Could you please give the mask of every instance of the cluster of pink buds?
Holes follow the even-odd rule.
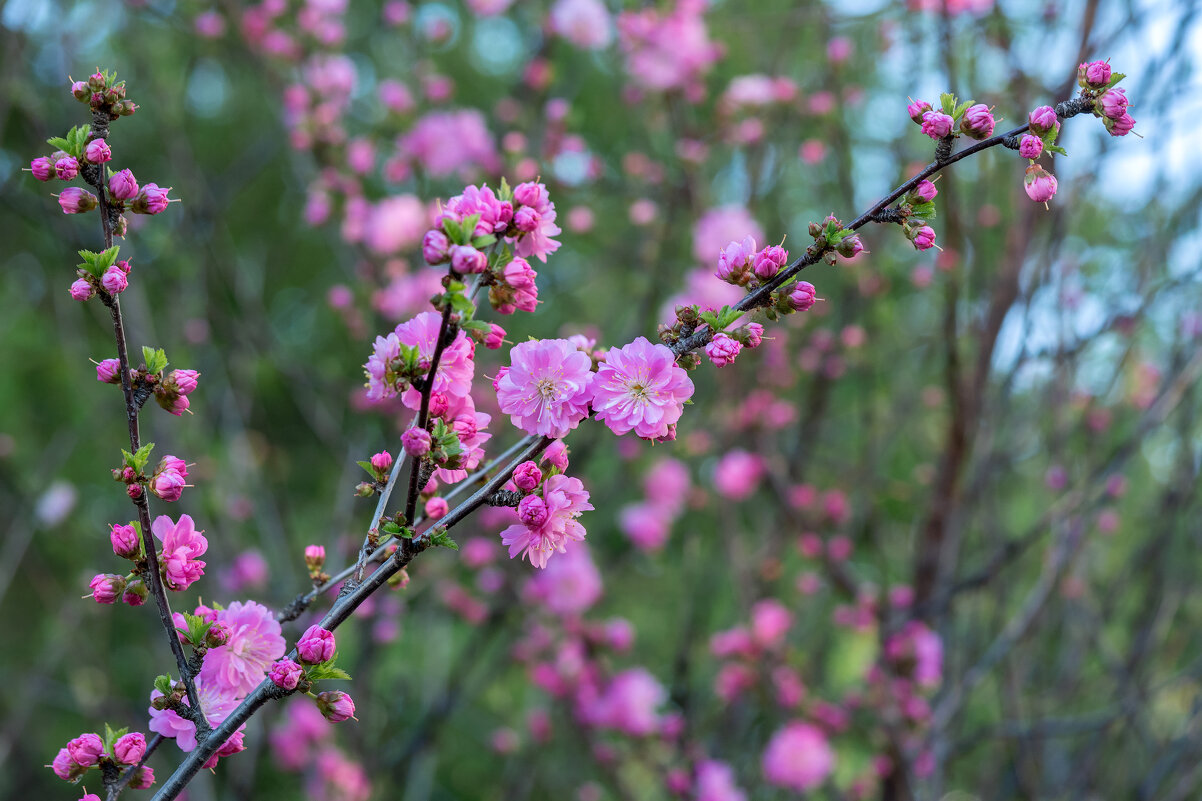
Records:
[[[128,260],[117,260],[119,247],[115,246],[101,253],[84,250],[78,252],[85,260],[77,266],[76,279],[68,289],[73,299],[84,302],[102,292],[109,297],[114,297],[127,290],[132,266]]]
[[[96,112],[107,113],[111,119],[121,116],[133,115],[138,106],[126,98],[125,81],[116,82],[116,73],[103,73],[98,70],[85,81],[72,81],[70,89],[75,98],[81,102],[86,103]]]
[[[1126,76],[1120,73],[1113,73],[1108,62],[1095,61],[1081,64],[1078,71],[1078,83],[1082,90],[1082,96],[1094,99],[1093,112],[1102,119],[1108,132],[1113,136],[1124,136],[1131,132],[1136,122],[1128,113],[1129,103],[1124,90],[1116,85]]]
[[[183,460],[173,456],[168,455],[163,457],[147,484],[153,494],[165,501],[172,502],[179,500],[185,487],[190,486],[186,483],[187,471],[187,465]]]
[[[56,775],[65,781],[78,782],[92,767],[102,771],[108,768],[122,769],[140,764],[146,754],[147,746],[145,736],[139,732],[128,732],[128,728],[114,732],[106,726],[106,733],[103,738],[95,733],[86,733],[72,739],[58,753],[50,766]],[[153,771],[147,767],[140,767],[128,785],[135,789],[148,789],[154,782]]]
[[[738,286],[753,288],[770,281],[789,263],[789,253],[781,246],[770,246],[758,251],[755,242],[751,236],[747,236],[741,241],[732,241],[719,253],[718,266],[715,275],[723,281]]]
[[[955,95],[943,94],[940,99],[940,108],[936,109],[926,101],[911,101],[907,108],[907,112],[912,120],[921,127],[923,133],[937,141],[953,138],[961,134],[973,139],[984,140],[993,135],[996,122],[991,109],[983,104],[970,101],[959,102]],[[956,132],[958,122],[959,132]]]

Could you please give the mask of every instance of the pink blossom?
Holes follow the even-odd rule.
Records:
[[[995,119],[985,104],[976,104],[969,107],[965,112],[960,121],[960,130],[966,135],[975,139],[982,140],[992,136],[995,126]]]
[[[97,764],[100,758],[105,752],[104,744],[101,738],[95,733],[85,733],[69,741],[66,747],[71,760],[81,767],[89,767]]]
[[[537,488],[542,481],[543,475],[534,461],[528,461],[521,464],[514,470],[513,477],[513,482],[518,489],[526,491],[531,491]]]
[[[229,628],[230,638],[226,645],[212,649],[206,654],[200,675],[207,683],[219,690],[228,690],[237,696],[248,694],[262,681],[269,666],[284,654],[285,644],[280,625],[267,607],[252,601],[231,603],[226,609],[217,611],[217,621]]]
[[[140,553],[140,542],[135,528],[131,525],[111,525],[110,540],[115,555],[124,558],[136,558]]]
[[[776,732],[769,742],[763,755],[762,766],[766,780],[775,785],[803,793],[821,786],[834,769],[835,754],[823,732],[815,726],[801,722],[792,722]]]
[[[80,302],[84,302],[94,297],[96,293],[94,285],[88,280],[84,278],[79,278],[71,284],[69,291],[73,299]]]
[[[756,603],[752,609],[752,636],[756,643],[763,647],[771,647],[780,644],[792,623],[792,616],[786,607],[776,599],[766,599]]]
[[[208,543],[202,533],[196,530],[192,518],[186,514],[180,516],[178,522],[173,522],[167,515],[160,516],[152,523],[152,532],[161,541],[160,568],[166,586],[173,591],[183,591],[204,574],[205,563],[198,558],[206,552]]]
[[[624,434],[632,430],[643,439],[665,438],[683,413],[684,402],[692,396],[694,387],[686,372],[675,364],[675,355],[664,345],[650,343],[644,336],[621,348],[610,348],[593,381],[594,394],[592,404],[598,418],[617,434]]]
[[[69,156],[65,156],[55,161],[55,172],[57,177],[61,180],[68,181],[72,180],[78,175],[79,169],[78,161],[73,157]]]
[[[488,234],[500,234],[507,229],[514,215],[513,204],[507,201],[501,201],[487,185],[476,186],[472,185],[464,188],[462,193],[447,200],[436,217],[435,224],[441,227],[443,220],[448,219],[460,222],[471,216],[477,216],[478,220],[473,230],[474,236],[482,236]]]
[[[239,697],[230,687],[218,687],[207,682],[203,673],[196,678],[195,684],[202,711],[211,726],[219,726],[237,706]],[[149,730],[170,738],[174,738],[181,751],[190,752],[196,747],[196,731],[195,724],[185,719],[173,710],[159,710],[151,706],[149,710],[150,717]],[[162,696],[157,689],[151,692],[151,700]],[[190,705],[186,695],[183,700],[184,705]]]
[[[714,365],[720,368],[734,363],[735,360],[742,348],[741,344],[724,332],[717,332],[705,348],[706,355]]]
[[[660,550],[666,543],[670,535],[672,522],[670,513],[661,507],[650,503],[641,503],[624,506],[619,513],[619,526],[635,546],[641,550],[651,552]]]
[[[609,45],[613,37],[613,23],[605,6],[600,0],[556,0],[550,11],[550,20],[551,30],[580,47],[592,50],[600,50]]]
[[[502,543],[508,547],[511,560],[520,553],[536,567],[545,568],[552,552],[566,553],[566,541],[583,541],[586,531],[575,519],[584,511],[595,508],[588,502],[589,494],[580,480],[559,474],[547,479],[543,486],[543,500],[545,511],[541,516],[529,515],[530,521],[541,520],[536,526],[522,523],[508,527],[501,534]]]
[[[594,605],[602,596],[602,579],[585,543],[579,543],[555,560],[549,561],[545,569],[534,574],[527,583],[523,592],[523,598],[528,602],[544,606],[554,614],[567,617],[580,615]]]
[[[71,187],[65,188],[58,198],[59,205],[65,214],[73,214],[89,212],[97,206],[99,202],[95,195],[79,187]]]
[[[556,210],[543,183],[525,182],[514,188],[514,203],[524,207],[528,207],[537,213],[537,228],[518,237],[515,247],[516,255],[523,258],[535,257],[546,263],[546,256],[558,250],[560,243],[550,238],[562,232],[556,224]]]
[[[331,722],[342,722],[354,717],[355,709],[355,704],[347,693],[340,691],[328,691],[317,694],[317,703],[319,711]]]
[[[1038,136],[1027,134],[1022,136],[1020,141],[1019,152],[1021,157],[1029,159],[1037,159],[1043,151],[1043,142]]]
[[[483,445],[493,436],[485,430],[491,420],[491,415],[476,411],[474,404],[470,395],[460,399],[451,399],[455,401],[443,416],[457,434],[463,451],[461,466],[457,469],[440,468],[434,473],[437,480],[446,483],[455,483],[465,479],[469,471],[475,469],[480,463],[484,455]]]
[[[129,169],[123,169],[109,177],[108,182],[109,190],[114,199],[125,201],[136,198],[140,190],[135,177]]]
[[[315,705],[301,702],[286,704],[283,718],[278,727],[272,729],[269,735],[269,742],[273,756],[283,769],[300,771],[311,757],[311,749],[332,733],[330,727]]]
[[[952,117],[941,112],[935,111],[928,111],[923,114],[923,120],[921,124],[922,132],[931,138],[937,140],[950,136],[954,122]]]
[[[368,379],[368,398],[374,400],[393,397],[397,394],[396,379],[391,374],[391,363],[399,358],[401,344],[417,348],[420,358],[427,364],[433,356],[442,318],[437,312],[429,311],[419,314],[410,320],[397,326],[393,333],[385,337],[377,337],[372,355],[364,366]],[[463,398],[470,391],[475,367],[472,357],[472,343],[461,330],[450,345],[444,348],[434,379],[433,391],[447,394],[456,398]],[[402,395],[403,404],[414,410],[420,408],[421,393],[410,386]]]
[[[501,411],[509,415],[513,424],[528,433],[558,438],[563,437],[587,417],[593,379],[591,359],[566,339],[524,341],[511,350],[511,368],[498,383],[498,400]]]
[[[32,160],[30,165],[30,169],[34,177],[38,180],[44,182],[49,181],[54,175],[54,164],[49,157],[40,157]]]
[[[746,498],[755,491],[765,471],[763,460],[759,457],[741,449],[735,449],[724,455],[715,466],[714,475],[715,488],[725,497],[737,501]]]
[[[113,746],[113,753],[117,762],[124,765],[134,765],[141,761],[145,753],[147,746],[144,734],[137,732],[131,732],[117,739]]]
[[[696,771],[696,784],[695,795],[696,801],[746,801],[747,795],[736,785],[733,770],[728,764],[714,760],[704,760],[698,764]]]
[[[488,129],[484,115],[475,109],[432,112],[421,117],[398,142],[398,153],[403,157],[421,165],[424,171],[437,178],[454,174],[465,177],[482,169],[487,172],[497,172],[501,166],[491,133]]]
[[[298,656],[304,662],[315,664],[323,663],[333,658],[336,650],[336,642],[333,633],[317,625],[313,625],[308,628],[298,642],[297,647]]]
[[[639,86],[656,91],[683,89],[695,97],[702,89],[701,78],[720,57],[721,49],[710,40],[703,16],[706,4],[682,0],[667,15],[652,7],[637,11],[624,12],[618,16],[619,41],[626,58],[626,71]]]
[[[65,781],[73,781],[84,773],[83,766],[78,765],[71,757],[68,749],[65,747],[60,749],[52,762],[51,767],[56,776]]]
[[[372,786],[364,767],[360,764],[351,760],[335,748],[327,746],[319,752],[305,784],[305,797],[313,799],[326,799],[330,801],[367,801],[372,795]]]
[[[364,232],[364,241],[370,250],[379,255],[392,255],[419,243],[426,229],[427,209],[420,199],[410,193],[383,198],[371,208]]]
[[[630,736],[644,737],[658,732],[660,719],[658,709],[667,699],[667,692],[657,679],[646,669],[640,667],[626,670],[616,675],[592,708],[590,716],[599,726],[616,729]]]
[[[1058,124],[1056,112],[1051,106],[1041,106],[1029,113],[1029,124],[1032,132],[1036,134],[1042,134],[1053,129]]]
[[[1045,202],[1049,200],[1057,193],[1057,181],[1055,176],[1038,165],[1032,165],[1027,168],[1024,180],[1024,188],[1029,197],[1035,202]]]

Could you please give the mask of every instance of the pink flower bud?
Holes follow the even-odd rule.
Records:
[[[341,691],[328,691],[317,694],[317,705],[323,716],[332,722],[341,722],[354,717],[355,707],[354,703],[349,695]]]
[[[912,101],[907,107],[907,112],[914,123],[922,125],[924,119],[924,115],[932,110],[931,104],[925,101]]]
[[[59,159],[55,162],[55,172],[57,177],[61,180],[68,181],[73,179],[78,175],[79,169],[79,164],[76,158],[70,156],[66,156]]]
[[[145,604],[149,594],[149,589],[143,581],[136,579],[128,583],[122,595],[122,601],[126,604],[133,607],[137,607]]]
[[[810,283],[806,281],[798,281],[791,290],[789,297],[789,304],[793,310],[802,312],[807,311],[813,306],[816,301],[816,288]]]
[[[116,555],[123,558],[136,559],[140,553],[140,544],[136,529],[131,525],[111,525],[110,539],[113,550]]]
[[[448,396],[444,393],[439,392],[435,392],[431,394],[429,405],[429,413],[432,418],[440,418],[445,416],[450,408],[450,404]]]
[[[922,180],[915,188],[912,192],[913,197],[920,202],[928,202],[933,201],[938,194],[938,190],[932,182],[928,180]]]
[[[87,161],[93,164],[100,164],[105,163],[111,160],[111,150],[104,139],[95,139],[87,144],[84,151],[84,156]]]
[[[1103,61],[1096,61],[1087,63],[1081,65],[1079,71],[1079,80],[1083,82],[1083,85],[1092,88],[1099,88],[1103,87],[1109,83],[1111,76],[1111,69],[1109,64]]]
[[[739,342],[723,332],[718,332],[705,348],[706,354],[714,365],[720,368],[733,363],[741,350],[742,346]]]
[[[759,346],[762,341],[764,329],[760,323],[748,323],[744,328],[747,339],[747,346],[753,349]]]
[[[440,230],[429,230],[424,236],[422,242],[423,257],[428,264],[436,265],[447,261],[450,244],[448,237]]]
[[[70,286],[69,291],[73,299],[81,302],[86,301],[95,295],[95,288],[91,282],[84,278],[79,278]]]
[[[46,157],[39,157],[31,161],[30,168],[33,175],[37,180],[45,182],[55,175],[54,162],[50,159]]]
[[[128,785],[132,789],[148,789],[154,784],[155,778],[152,768],[146,766],[142,766],[135,772]]]
[[[1038,165],[1032,165],[1027,168],[1024,181],[1024,188],[1029,197],[1036,202],[1045,202],[1049,200],[1057,193],[1057,182],[1055,176],[1048,172]]]
[[[130,207],[134,213],[155,215],[164,211],[169,203],[168,195],[169,189],[160,187],[152,182],[143,186]]]
[[[922,251],[929,249],[934,246],[936,235],[935,231],[929,226],[925,225],[913,232],[912,241],[914,246],[917,250]]]
[[[969,107],[961,118],[960,123],[961,132],[973,139],[982,140],[992,136],[995,126],[995,119],[985,104],[976,104]]]
[[[67,187],[58,197],[58,201],[64,213],[71,214],[86,213],[97,207],[98,201],[95,195],[79,187]]]
[[[536,463],[532,461],[526,461],[519,465],[514,471],[513,478],[514,485],[519,489],[528,492],[532,491],[541,484],[543,477],[542,471],[538,467]]]
[[[431,447],[431,436],[427,430],[414,427],[407,430],[402,434],[401,438],[402,444],[406,452],[415,457],[420,457],[428,453]]]
[[[951,134],[954,123],[953,117],[941,112],[933,111],[928,111],[923,116],[921,126],[922,132],[931,138],[937,140],[947,137]]]
[[[92,91],[87,82],[81,81],[74,81],[71,86],[71,92],[78,101],[85,102],[90,98]]]
[[[1053,129],[1057,124],[1057,116],[1055,110],[1049,106],[1042,106],[1030,112],[1029,117],[1030,128],[1032,132],[1041,135]]]
[[[370,459],[370,463],[375,471],[379,474],[383,474],[387,472],[392,465],[393,461],[391,454],[385,451],[374,454]]]
[[[172,502],[178,501],[186,485],[186,479],[175,470],[165,470],[155,474],[150,483],[150,489],[156,496],[165,501]]]
[[[504,338],[507,332],[502,327],[491,322],[489,331],[485,338],[484,344],[487,349],[495,350],[501,348],[504,343]]]
[[[178,369],[173,371],[168,377],[168,383],[174,386],[175,390],[182,395],[187,395],[194,391],[198,384],[199,371],[187,369]]]
[[[128,286],[128,278],[125,272],[121,268],[114,264],[107,268],[100,281],[101,287],[110,295],[117,295],[124,291]]]
[[[757,253],[754,258],[754,271],[757,277],[765,280],[773,278],[788,261],[788,253],[782,246],[770,246]]]
[[[83,767],[94,766],[105,752],[104,744],[101,738],[96,733],[85,733],[69,741],[66,748],[72,761]]]
[[[535,285],[536,273],[525,259],[515,258],[504,267],[502,278],[505,284],[516,289],[530,288]]]
[[[520,231],[524,233],[529,233],[538,230],[541,224],[541,215],[534,209],[527,206],[522,206],[516,211],[513,218],[513,225]]]
[[[1025,134],[1020,141],[1019,152],[1021,157],[1029,159],[1037,159],[1041,154],[1043,150],[1043,142],[1037,135]]]
[[[545,503],[541,497],[534,495],[528,495],[521,500],[517,509],[517,513],[520,521],[529,528],[537,528],[543,525],[547,520],[549,513]]]
[[[452,268],[457,272],[464,274],[483,273],[487,268],[487,258],[484,253],[471,246],[455,245],[450,250]]]
[[[1129,103],[1125,95],[1125,90],[1121,87],[1115,87],[1104,93],[1096,102],[1096,107],[1107,119],[1117,120],[1123,117],[1127,112]]]
[[[141,761],[146,751],[147,746],[145,736],[139,732],[131,732],[117,739],[113,746],[113,754],[116,761],[123,765],[134,765]]]
[[[233,635],[233,631],[225,624],[221,622],[213,622],[205,635],[204,644],[209,648],[218,648],[228,644]]]
[[[85,793],[80,799],[80,801],[102,801],[102,799],[97,795],[93,793]]]
[[[445,516],[449,511],[449,505],[445,498],[437,496],[428,500],[424,507],[426,517],[432,520],[436,520]]]
[[[297,644],[298,657],[303,662],[318,664],[326,662],[333,658],[336,648],[335,639],[333,633],[317,625],[313,625],[308,628]]]
[[[1135,120],[1128,114],[1123,114],[1120,118],[1116,119],[1105,118],[1104,122],[1108,132],[1113,136],[1124,136],[1131,132],[1135,124]]]
[[[124,201],[131,200],[137,197],[139,193],[139,186],[131,170],[125,168],[109,177],[108,186],[110,193],[114,199]]]
[[[513,198],[516,203],[526,206],[540,206],[543,201],[549,198],[543,185],[532,182],[524,182],[516,187],[513,192]]]
[[[555,467],[562,473],[566,471],[569,465],[568,456],[568,448],[561,438],[551,444],[544,453],[543,459]]]
[[[65,781],[73,781],[83,774],[84,769],[73,761],[67,748],[61,748],[52,762],[52,769],[57,777]]]
[[[864,246],[858,234],[850,234],[839,241],[835,248],[836,252],[845,258],[852,258],[860,253],[864,251]]]
[[[102,383],[116,384],[120,384],[120,365],[119,360],[110,358],[102,361],[96,365],[96,372],[97,380]]]
[[[304,551],[304,556],[307,568],[312,572],[319,572],[323,566],[326,559],[326,554],[324,546],[318,545],[308,545]]]
[[[290,659],[283,659],[273,663],[268,674],[271,681],[280,688],[291,691],[296,689],[303,674],[302,666]]]
[[[89,585],[92,590],[92,597],[98,604],[113,604],[120,598],[125,587],[126,581],[124,577],[114,574],[98,574],[91,580]]]

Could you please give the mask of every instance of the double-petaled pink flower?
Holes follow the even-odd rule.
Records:
[[[169,589],[176,591],[184,590],[204,574],[205,563],[198,558],[206,552],[208,543],[202,533],[196,530],[193,519],[187,514],[180,516],[178,522],[174,522],[166,515],[157,517],[152,525],[152,532],[161,541],[160,568],[164,582]]]
[[[227,689],[236,696],[246,695],[259,684],[272,663],[284,654],[285,644],[280,625],[269,608],[255,602],[232,602],[227,608],[216,611],[216,623],[225,626],[230,636],[225,645],[212,649],[206,654],[200,675],[206,682],[217,688]]]
[[[594,379],[592,405],[597,417],[618,435],[632,431],[644,439],[667,438],[683,413],[684,403],[693,395],[694,387],[685,370],[675,364],[675,356],[667,346],[650,343],[644,336],[627,345],[609,350]]]
[[[566,552],[566,541],[583,541],[586,534],[585,528],[575,519],[583,512],[595,508],[588,502],[589,494],[580,480],[562,475],[553,475],[544,482],[542,496],[529,496],[524,500],[525,508],[519,507],[519,518],[522,522],[507,528],[501,533],[502,543],[509,547],[510,559],[522,553],[535,567],[544,568],[553,552]]]
[[[563,437],[587,417],[592,385],[591,359],[566,338],[523,342],[511,350],[511,367],[498,382],[497,391],[500,410],[509,415],[514,425],[528,433],[558,438]]]

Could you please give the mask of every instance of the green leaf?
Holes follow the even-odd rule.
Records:
[[[436,547],[446,547],[458,551],[459,547],[449,535],[446,528],[440,526],[429,533],[429,542]]]
[[[471,245],[477,249],[482,250],[490,246],[496,242],[496,237],[492,234],[486,234],[486,235],[474,237],[471,241]]]
[[[376,475],[376,471],[375,470],[369,461],[360,460],[356,462],[362,468],[374,479]]]
[[[1067,156],[1067,151],[1063,147],[1056,145],[1045,145],[1045,150],[1047,150],[1057,154]]]
[[[381,530],[389,534],[396,535],[401,533],[402,529],[395,521],[390,521],[381,526]]]
[[[487,334],[491,329],[490,323],[478,320],[465,320],[460,322],[460,327],[466,330],[473,331],[479,331]]]
[[[1108,89],[1113,87],[1126,77],[1126,74],[1114,72],[1105,88]]]
[[[345,671],[335,666],[338,656],[336,652],[331,659],[325,662],[307,667],[305,671],[306,677],[309,681],[332,680],[350,680],[351,676]]]
[[[155,444],[151,442],[140,447],[136,453],[131,457],[133,461],[133,467],[140,474],[148,461]]]
[[[510,201],[512,198],[512,189],[504,176],[502,176],[500,186],[498,193],[498,198],[502,201]]]
[[[712,312],[707,311],[699,313],[698,317],[712,329],[716,331],[721,329],[717,316]]]
[[[480,214],[474,214],[463,219],[460,224],[461,229],[459,238],[456,244],[465,245],[469,244],[474,234],[474,230],[480,219]]]
[[[95,263],[98,270],[102,272],[115,263],[120,250],[119,246],[114,245],[113,247],[109,248],[97,255]]]
[[[940,102],[943,113],[953,116],[955,110],[957,99],[954,94],[948,93],[944,93],[940,95]]]
[[[123,455],[123,462],[126,466],[133,467],[134,465],[134,455],[124,449],[120,449]]]
[[[926,218],[934,218],[936,215],[935,205],[933,201],[912,204],[912,211],[914,216]]]
[[[67,139],[60,137],[54,137],[47,140],[47,143],[56,150],[60,150],[65,152],[69,152],[70,144]]]
[[[157,374],[162,372],[168,364],[168,360],[164,350],[149,348],[144,346],[142,350],[144,359],[149,373],[153,374]]]
[[[474,311],[475,307],[473,302],[464,294],[457,292],[450,295],[450,302],[453,309],[461,314],[465,314]]]
[[[164,695],[170,695],[172,682],[170,676],[162,674],[156,677],[154,681],[154,688]]]
[[[463,232],[462,228],[458,222],[448,217],[443,217],[442,222],[443,228],[451,242],[455,244],[462,244]]]
[[[493,263],[492,268],[497,271],[501,270],[512,261],[514,257],[512,252],[508,245],[504,245],[501,250],[496,256]]]
[[[744,312],[733,309],[729,306],[724,306],[719,313],[718,318],[718,323],[720,328],[725,329],[739,318]]]
[[[952,115],[954,120],[958,121],[972,104],[972,100],[966,101],[958,105]]]

